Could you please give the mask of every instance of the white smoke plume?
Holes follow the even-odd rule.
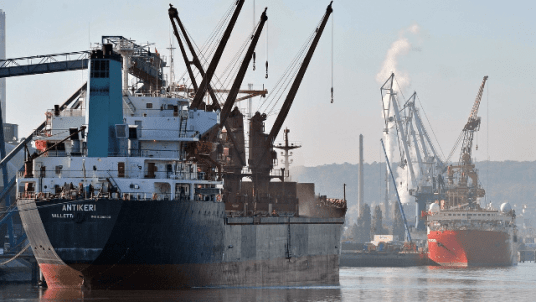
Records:
[[[387,128],[384,132],[384,143],[386,151],[388,157],[390,162],[394,161],[395,148],[397,144],[396,127],[394,117],[394,113],[391,106],[389,106],[390,98],[390,94],[385,94],[383,100],[384,108],[390,108],[390,111],[382,113],[382,118],[387,117],[392,117],[392,121],[387,122],[386,126]]]
[[[399,85],[399,89],[402,90],[410,84],[410,80],[408,74],[397,69],[399,58],[407,54],[413,47],[408,38],[407,33],[418,36],[420,32],[420,28],[418,24],[414,24],[409,27],[400,31],[398,39],[394,42],[391,45],[382,64],[380,72],[376,76],[377,83],[383,84],[387,80],[391,73],[395,73],[396,78]]]
[[[382,64],[380,72],[376,75],[376,79],[379,84],[384,84],[391,74],[395,73],[396,82],[394,88],[401,91],[410,85],[410,79],[407,73],[397,69],[400,57],[406,55],[413,47],[408,37],[408,34],[419,36],[420,28],[418,24],[414,24],[409,27],[400,31],[398,39],[392,43]],[[382,101],[385,108],[391,108],[389,112],[384,118],[391,118],[387,125],[387,130],[384,134],[384,139],[387,155],[392,165],[394,161],[399,161],[400,157],[395,158],[395,152],[398,142],[394,113],[392,110],[392,106],[389,106],[390,97],[387,93]],[[398,167],[397,172],[397,186],[400,197],[402,203],[409,203],[410,199],[408,188],[409,176],[407,172],[408,166],[403,167]],[[394,165],[390,168],[394,169]]]
[[[410,196],[408,188],[408,182],[410,179],[409,172],[407,164],[404,168],[398,166],[397,171],[397,175],[398,173],[396,180],[397,184],[397,188],[401,203],[406,204],[410,202]]]

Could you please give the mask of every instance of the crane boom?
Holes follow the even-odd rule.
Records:
[[[205,93],[208,88],[220,60],[226,45],[228,41],[237,19],[241,9],[244,3],[244,0],[238,0],[236,4],[235,10],[223,35],[221,40],[215,52],[212,60],[207,69],[206,73],[203,77],[202,81],[196,94],[191,104],[191,108],[200,108]]]
[[[463,129],[463,134],[464,134],[462,146],[459,163],[460,166],[467,165],[471,165],[471,157],[473,140],[474,132],[479,130],[481,118],[477,116],[479,107],[481,101],[484,88],[486,82],[489,76],[484,76],[483,80],[480,86],[479,91],[477,95],[467,122]]]
[[[202,99],[207,90],[212,100],[214,109],[220,109],[217,98],[210,84],[210,81],[218,64],[222,54],[236,21],[242,7],[244,1],[241,0],[236,2],[236,7],[233,15],[219,44],[216,52],[210,64],[206,73],[197,55],[192,43],[189,38],[184,26],[179,18],[177,9],[170,4],[170,8],[168,9],[168,13],[172,27],[180,48],[186,67],[194,88],[195,94],[191,107],[193,108],[197,108],[201,106]],[[192,61],[189,61],[183,44],[176,26],[175,21],[176,21],[183,35],[192,57]],[[202,91],[200,91],[191,68],[192,63],[198,70],[203,80],[200,87]],[[204,80],[208,78],[208,82]]]
[[[257,43],[261,34],[264,25],[268,18],[266,14],[267,7],[262,14],[260,21],[255,33],[252,37],[252,41],[248,49],[244,59],[241,65],[232,87],[231,88],[220,115],[220,128],[224,125],[226,120],[229,115],[234,104],[241,85],[252,57]]]
[[[307,52],[293,82],[283,105],[269,134],[264,134],[264,122],[267,116],[258,112],[250,118],[249,143],[249,166],[254,189],[253,196],[260,196],[264,194],[268,194],[268,189],[270,181],[270,170],[272,170],[274,161],[277,157],[276,153],[273,149],[273,143],[279,132],[287,116],[310,61],[330,15],[332,11],[332,1],[328,6],[321,22],[320,26],[316,28],[315,34]],[[280,179],[285,179],[283,175]]]
[[[485,84],[488,78],[488,76],[484,76],[483,80],[479,89],[479,91],[476,97],[467,123],[464,128],[464,131],[469,130],[475,130],[478,126],[480,123],[480,118],[477,116]]]
[[[313,54],[327,22],[331,13],[333,12],[332,5],[332,1],[328,6],[325,14],[322,20],[321,25],[317,28],[315,37],[307,53],[301,66],[291,87],[283,105],[280,112],[277,117],[268,137],[268,143],[273,143],[279,132],[287,116],[302,81],[305,73],[310,62]]]
[[[199,90],[198,89],[197,83],[192,69],[190,64],[194,64],[196,67],[200,65],[195,64],[199,61],[194,51],[192,54],[193,57],[192,62],[189,61],[186,53],[185,48],[181,39],[174,20],[175,19],[181,28],[181,30],[183,29],[182,24],[178,16],[178,12],[170,3],[170,7],[168,10],[168,14],[173,28],[174,34],[178,42],[180,50],[190,78],[195,91]],[[185,35],[185,39],[189,42],[187,35]],[[190,43],[187,44],[190,46]]]

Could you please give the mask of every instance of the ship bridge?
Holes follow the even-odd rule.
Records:
[[[163,69],[167,64],[157,51],[151,53],[149,44],[145,45],[136,44],[133,40],[127,39],[122,36],[103,36],[100,44],[111,44],[114,51],[120,53],[123,57],[123,65],[128,66],[124,74],[129,74],[137,78],[142,85],[138,92],[149,91],[157,91],[166,84],[163,79]],[[91,54],[91,50],[84,50],[75,52],[61,53],[4,59],[0,60],[0,78],[23,76],[88,69]],[[10,202],[9,192],[15,187],[15,176],[8,178],[6,165],[10,161],[31,142],[35,135],[43,131],[47,125],[46,121],[35,127],[34,131],[30,133],[12,150],[7,155],[4,148],[4,140],[3,127],[0,127],[0,153],[1,157],[0,166],[3,172],[3,183],[7,185],[0,191],[0,201],[6,200],[5,207],[0,213],[0,226],[7,223],[9,239],[9,247],[19,246],[26,238],[25,234],[15,240],[13,234],[12,215],[18,212],[15,204]],[[77,106],[77,101],[87,90],[87,83],[85,83],[61,105],[54,108],[59,112],[69,109],[69,106]],[[0,111],[0,126],[3,123]]]

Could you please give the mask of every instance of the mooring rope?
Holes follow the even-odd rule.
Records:
[[[14,260],[27,250],[30,246],[29,242],[22,250],[13,257],[10,259],[2,263],[0,263],[0,266],[3,266],[13,261]]]

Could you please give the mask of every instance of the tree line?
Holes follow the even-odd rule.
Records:
[[[383,215],[380,205],[375,206],[373,214],[371,211],[371,207],[366,203],[361,206],[357,220],[351,227],[351,231],[350,233],[353,241],[362,243],[371,241],[374,237],[374,235],[391,235],[398,236],[399,240],[404,240],[405,236],[404,222],[399,208],[397,204],[394,205],[394,217],[392,225],[384,228],[383,221]]]

